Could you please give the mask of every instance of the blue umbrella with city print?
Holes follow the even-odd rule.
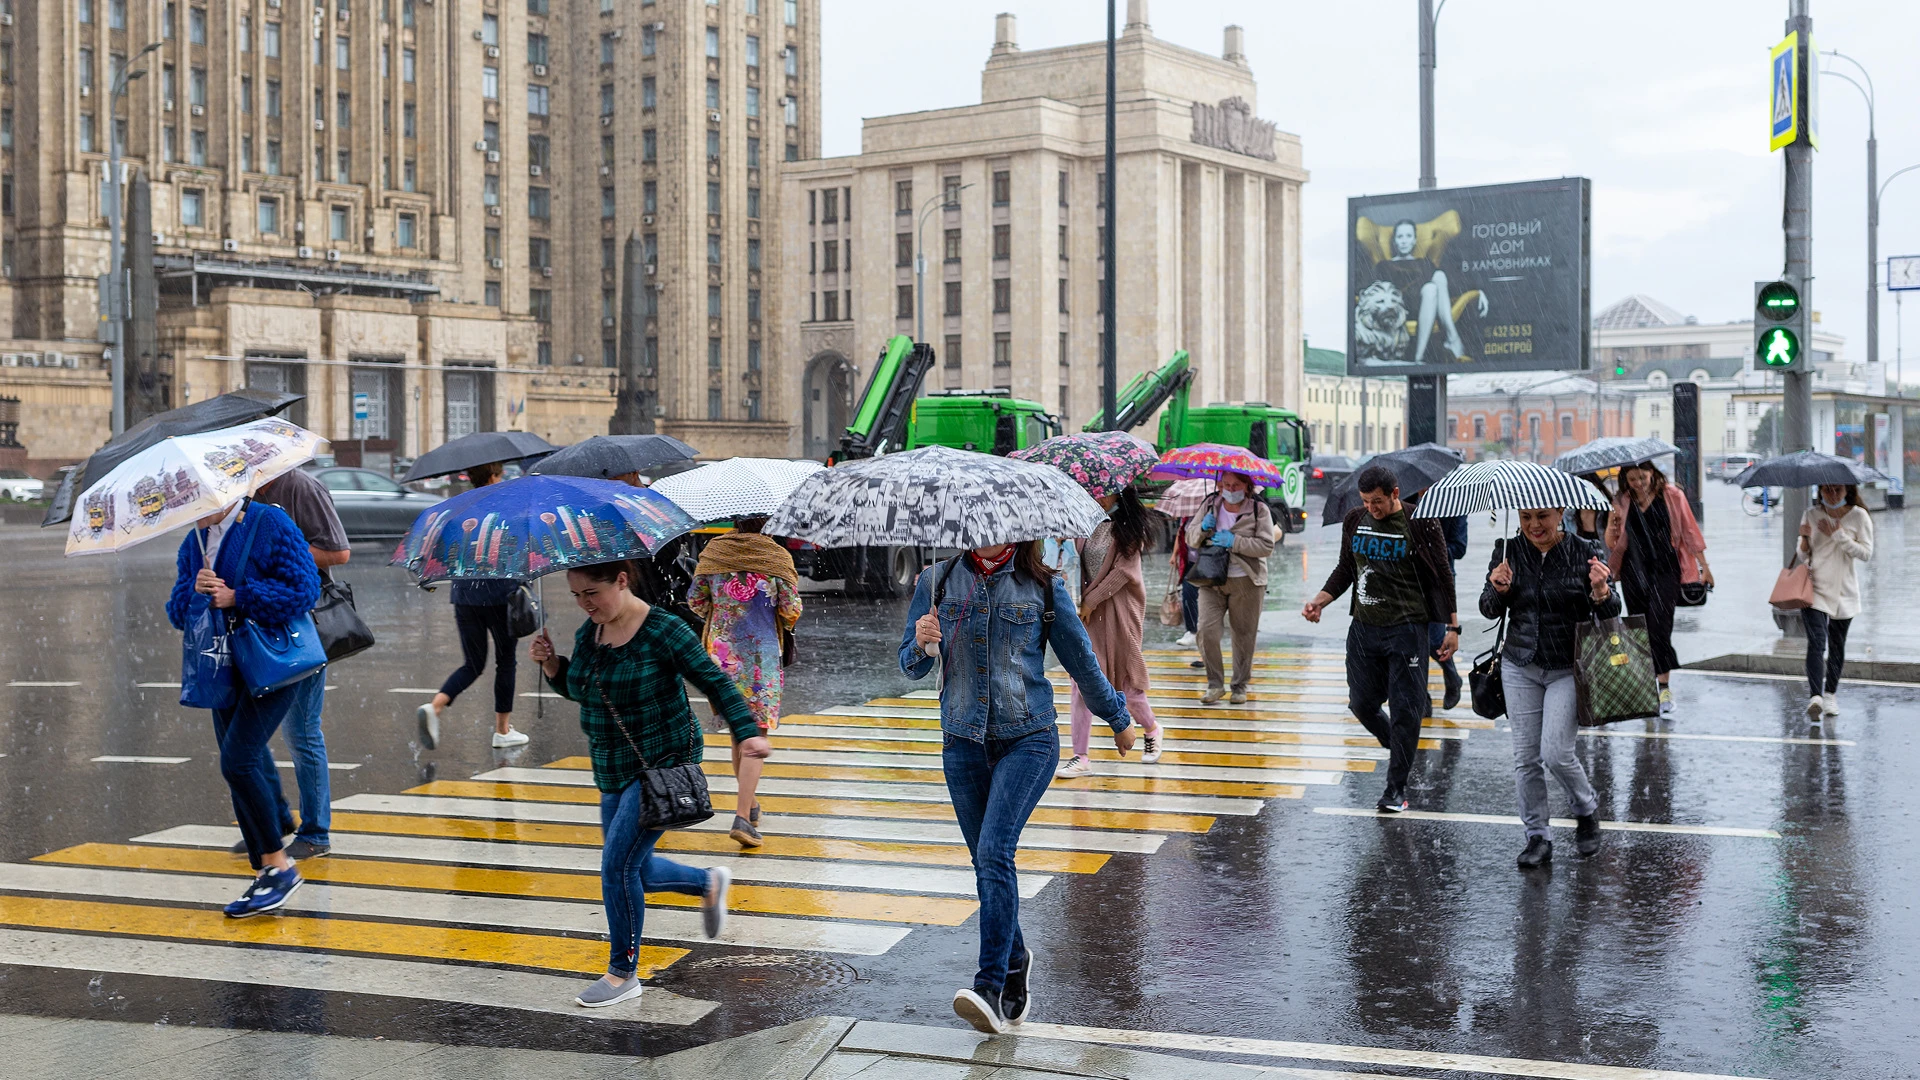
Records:
[[[649,490],[598,478],[535,475],[525,476],[477,488],[447,500],[424,512],[400,543],[389,563],[414,571],[421,584],[450,580],[530,580],[547,574],[597,563],[650,557],[670,540],[692,529],[694,521],[671,501]]]

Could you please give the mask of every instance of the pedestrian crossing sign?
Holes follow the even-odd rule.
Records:
[[[1800,76],[1798,31],[1787,35],[1771,52],[1770,103],[1770,151],[1795,143],[1799,135],[1800,113],[1800,99],[1798,81]]]

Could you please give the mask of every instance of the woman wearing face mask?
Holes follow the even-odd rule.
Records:
[[[1598,798],[1576,754],[1575,627],[1596,617],[1607,618],[1620,612],[1620,600],[1609,584],[1610,572],[1599,545],[1564,532],[1562,508],[1520,510],[1520,535],[1506,541],[1496,553],[1480,598],[1481,613],[1489,619],[1508,618],[1501,669],[1513,739],[1517,797],[1528,840],[1517,864],[1529,870],[1547,863],[1552,855],[1546,773],[1551,772],[1568,795],[1576,820],[1575,847],[1583,859],[1599,851]]]
[[[1081,598],[1079,611],[1100,668],[1112,686],[1125,696],[1129,713],[1143,726],[1142,763],[1158,763],[1163,748],[1160,728],[1146,697],[1150,682],[1142,649],[1146,604],[1140,557],[1148,544],[1148,512],[1132,487],[1097,500],[1110,516],[1089,537],[1080,543]],[[1059,778],[1079,778],[1095,772],[1088,753],[1093,716],[1077,683],[1071,691],[1071,741],[1073,756],[1056,771]]]
[[[1212,706],[1228,696],[1221,647],[1223,622],[1231,627],[1234,665],[1230,702],[1237,705],[1247,701],[1260,613],[1264,604],[1267,580],[1267,561],[1275,546],[1275,524],[1266,502],[1253,496],[1251,479],[1241,473],[1222,473],[1217,480],[1217,492],[1203,505],[1201,514],[1189,523],[1185,536],[1190,548],[1225,548],[1230,552],[1228,576],[1224,584],[1199,588],[1199,643],[1209,685],[1200,702]]]
[[[1605,529],[1611,570],[1621,579],[1628,608],[1646,618],[1653,660],[1660,688],[1659,707],[1661,717],[1670,717],[1675,713],[1668,675],[1679,664],[1672,643],[1674,615],[1681,584],[1704,580],[1710,587],[1715,581],[1705,557],[1706,542],[1683,492],[1669,483],[1650,462],[1626,466],[1621,472],[1621,486]]]
[[[717,714],[725,717],[741,755],[764,759],[770,747],[744,697],[706,652],[692,629],[681,619],[647,603],[631,591],[633,571],[629,562],[612,562],[568,571],[568,585],[588,620],[578,629],[573,656],[558,655],[544,628],[532,639],[529,654],[556,693],[580,704],[582,728],[587,737],[603,828],[602,888],[611,944],[607,974],[577,995],[576,1004],[590,1008],[610,1006],[640,996],[638,957],[647,891],[667,891],[702,897],[703,928],[707,938],[719,937],[725,926],[731,873],[723,866],[704,871],[653,854],[662,832],[641,827],[642,771],[702,761],[704,740],[685,693],[688,680],[705,693]]]
[[[971,986],[954,994],[955,1012],[980,1031],[993,1035],[1025,1021],[1031,1006],[1030,980],[1035,956],[1021,933],[1015,861],[1022,828],[1051,783],[1059,758],[1054,688],[1045,669],[1048,643],[1089,706],[1113,729],[1116,749],[1124,756],[1136,739],[1125,701],[1104,676],[1064,584],[1045,566],[1038,541],[981,547],[930,567],[919,576],[898,654],[902,671],[917,680],[941,663],[945,678],[940,690],[943,770],[958,821],[972,858],[979,901],[979,963]]]
[[[1805,710],[1812,722],[1838,715],[1837,690],[1844,663],[1845,644],[1852,620],[1861,607],[1858,564],[1872,559],[1875,528],[1855,485],[1820,485],[1817,503],[1806,510],[1799,528],[1801,555],[1809,564],[1814,592],[1813,604],[1800,612],[1807,637],[1806,671],[1812,694]]]

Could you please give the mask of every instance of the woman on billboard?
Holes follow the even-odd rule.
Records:
[[[1455,300],[1447,273],[1438,267],[1447,244],[1462,231],[1459,212],[1451,210],[1421,225],[1405,218],[1386,229],[1362,216],[1357,223],[1356,238],[1373,262],[1374,278],[1355,298],[1355,338],[1359,362],[1372,365],[1420,364],[1436,327],[1441,333],[1441,345],[1453,361],[1470,360],[1455,321],[1474,303],[1478,316],[1485,317],[1489,301],[1481,290],[1468,290]]]

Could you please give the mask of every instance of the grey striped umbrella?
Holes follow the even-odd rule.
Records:
[[[764,533],[804,540],[823,547],[860,545],[917,546],[970,549],[1049,537],[1086,537],[1108,516],[1068,474],[1052,467],[936,445],[838,465],[810,475],[764,525]]]
[[[1608,436],[1596,439],[1559,455],[1553,462],[1554,467],[1575,475],[1595,473],[1608,469],[1647,462],[1657,457],[1680,453],[1677,447],[1661,439],[1640,437]]]
[[[1586,508],[1600,510],[1610,509],[1610,503],[1592,485],[1568,473],[1522,459],[1473,462],[1441,478],[1426,490],[1412,516],[1422,518],[1439,518],[1469,515],[1494,509]]]

